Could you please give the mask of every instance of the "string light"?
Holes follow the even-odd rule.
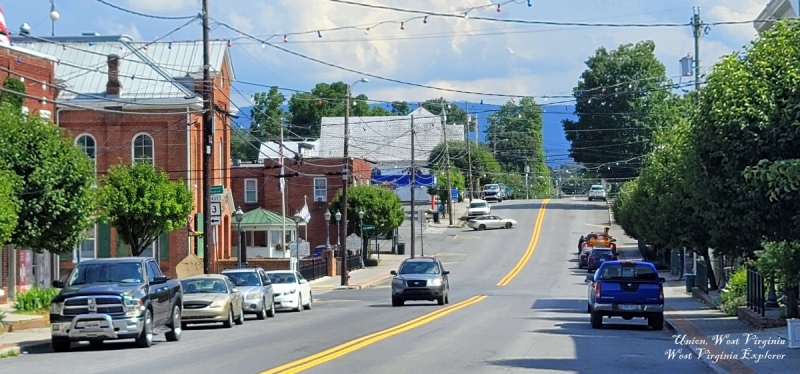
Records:
[[[423,20],[423,24],[427,24],[427,21],[428,17],[426,16],[424,16]]]
[[[496,12],[497,10],[497,12],[501,12],[501,5],[499,4],[497,4]]]
[[[229,48],[232,47],[232,42],[233,41],[229,40],[227,41],[227,45]]]
[[[532,7],[532,3],[531,0],[527,0],[527,5],[528,7]]]
[[[263,50],[266,46],[266,44],[265,43],[261,43],[261,47]],[[285,42],[287,41],[286,39]]]
[[[283,41],[285,42],[283,43],[288,43],[288,39],[287,35],[284,35]],[[261,44],[264,45],[264,43]]]
[[[318,34],[318,38],[322,38],[321,32],[319,31],[316,33]]]
[[[368,29],[367,27],[364,32],[367,36],[369,34],[370,30],[369,26]]]
[[[400,29],[403,30],[404,30],[404,22],[401,22]]]
[[[168,44],[168,49],[172,50],[170,49],[172,49],[172,44],[170,41]]]

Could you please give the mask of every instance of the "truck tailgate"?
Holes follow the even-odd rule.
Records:
[[[660,292],[660,283],[636,281],[637,280],[601,280],[601,292],[600,297],[597,301],[603,303],[619,303],[642,304],[658,304],[662,302],[659,300]]]

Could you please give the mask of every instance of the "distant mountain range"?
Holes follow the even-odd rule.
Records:
[[[565,137],[561,121],[565,119],[577,120],[577,116],[573,115],[575,108],[571,105],[541,105],[544,110],[543,117],[543,135],[545,155],[548,159],[548,166],[555,167],[573,162],[568,153],[570,144]],[[478,104],[470,103],[468,108],[464,108],[467,103],[452,103],[478,117],[478,141],[486,144],[486,129],[488,125],[487,117],[499,109],[500,105]],[[253,107],[242,107],[238,116],[234,121],[234,126],[244,128],[250,128],[250,112]],[[419,103],[408,103],[412,110],[418,107]],[[470,133],[470,139],[475,140],[475,133]],[[288,106],[284,106],[284,110],[288,110]],[[384,104],[375,104],[375,106]]]

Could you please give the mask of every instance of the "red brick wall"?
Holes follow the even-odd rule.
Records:
[[[31,55],[25,53],[8,47],[0,46],[0,67],[6,70],[0,70],[0,86],[5,78],[10,75],[16,78],[26,77],[24,81],[26,85],[26,94],[39,98],[45,98],[50,101],[43,104],[40,100],[30,99],[26,99],[24,105],[29,108],[30,114],[34,114],[42,109],[49,110],[54,119],[55,114],[53,100],[56,94],[56,91],[53,85],[54,81],[54,62]],[[46,82],[44,85],[35,81]],[[9,69],[12,73],[5,71]]]
[[[271,167],[278,165],[276,160],[266,160],[263,168],[248,164],[238,167],[231,167],[232,192],[235,201],[245,212],[261,207],[281,214],[281,197],[278,187],[278,180],[275,176],[280,174],[280,169]],[[327,202],[314,202],[314,178],[321,178],[301,175],[302,176],[285,178],[286,184],[287,217],[302,209],[305,201],[303,196],[307,196],[308,207],[311,214],[311,220],[308,226],[308,238],[305,238],[305,229],[300,227],[300,237],[309,241],[312,249],[316,246],[326,244],[326,223],[324,215],[330,201],[343,186],[342,175],[334,175],[326,176],[327,182]],[[285,173],[290,174],[294,170],[304,174],[321,175],[332,172],[341,172],[344,159],[340,158],[309,158],[304,160],[303,165],[296,164],[293,160],[287,160]],[[353,184],[369,183],[371,175],[371,164],[361,159],[353,159]],[[244,186],[245,180],[250,178],[256,179],[258,201],[254,203],[244,203]],[[338,233],[334,224],[330,228],[330,244],[336,244]],[[265,233],[255,233],[255,243],[266,242]],[[233,238],[232,245],[238,245],[237,238]]]

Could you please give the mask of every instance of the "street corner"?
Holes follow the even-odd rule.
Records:
[[[373,288],[384,284],[388,284],[395,275],[389,274],[384,274],[386,275],[381,275],[353,285],[360,289]]]

